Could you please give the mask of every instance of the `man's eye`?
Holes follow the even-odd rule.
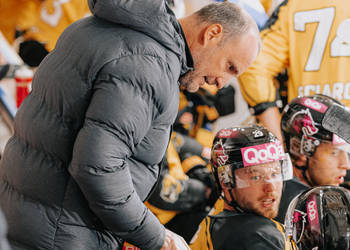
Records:
[[[277,173],[272,173],[272,178],[276,178],[280,176],[280,173],[275,172]]]
[[[231,65],[229,67],[229,71],[236,75],[238,74],[237,69],[236,70],[235,66]]]
[[[261,176],[255,175],[256,176],[252,176],[249,178],[253,181],[259,181],[261,178]]]
[[[337,156],[339,154],[339,150],[332,150],[331,154],[334,156]]]

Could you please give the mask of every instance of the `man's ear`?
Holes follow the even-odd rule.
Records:
[[[216,45],[222,40],[223,34],[223,28],[221,24],[212,24],[205,27],[202,34],[202,41],[204,46],[211,45]]]
[[[306,166],[307,160],[307,156],[305,155],[300,155],[296,161],[295,162],[296,165],[301,167]]]

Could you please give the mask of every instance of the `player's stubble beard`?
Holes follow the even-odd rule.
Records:
[[[187,91],[192,92],[192,93],[197,91],[199,89],[199,85],[195,80],[195,75],[196,75],[195,71],[191,70],[193,71],[189,71],[186,75],[182,76],[179,80],[182,87],[184,87]]]
[[[273,195],[276,201],[273,207],[266,209],[263,208],[256,204],[260,204],[261,199],[265,198],[266,197],[262,197],[257,200],[259,201],[251,201],[245,197],[241,197],[240,201],[236,201],[238,204],[244,211],[253,213],[258,214],[265,217],[270,219],[275,218],[278,214],[279,207],[281,195]]]

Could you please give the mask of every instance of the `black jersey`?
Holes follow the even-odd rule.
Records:
[[[280,202],[278,215],[274,219],[279,222],[284,224],[285,213],[286,215],[288,208],[288,207],[290,203],[293,199],[295,197],[302,192],[308,189],[309,187],[301,182],[295,177],[292,179],[284,182],[284,187],[281,198]]]
[[[207,216],[201,223],[199,232],[191,245],[191,250],[229,250],[233,249],[242,250],[286,250],[293,249],[287,239],[285,238],[283,225],[271,219],[266,218],[262,216],[251,213],[243,213],[245,214],[224,210],[224,211],[214,216]]]

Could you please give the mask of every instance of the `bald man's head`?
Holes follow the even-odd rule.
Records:
[[[248,32],[253,34],[260,39],[259,30],[254,20],[244,9],[240,7],[236,4],[227,1],[225,2],[217,3],[213,3],[205,6],[201,9],[193,14],[201,25],[220,24],[223,28],[224,38],[221,43],[224,43],[233,38],[238,37]]]

